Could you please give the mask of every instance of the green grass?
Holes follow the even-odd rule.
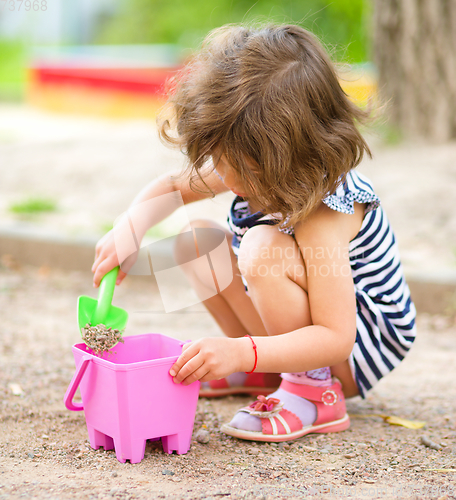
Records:
[[[57,209],[57,203],[53,200],[44,198],[36,197],[32,197],[20,202],[14,203],[9,207],[9,211],[15,214],[22,215],[34,215],[49,212],[55,212]]]
[[[26,79],[27,50],[25,45],[18,41],[0,40],[0,100],[8,100],[17,101],[22,99],[24,94]]]
[[[273,22],[299,24],[315,33],[331,51],[336,59],[354,63],[368,60],[370,34],[371,0],[280,0],[258,0],[254,2],[243,0],[220,0],[214,3],[206,0],[176,0],[172,2],[164,2],[160,0],[130,0],[121,2],[119,10],[111,17],[103,19],[97,32],[95,43],[119,44],[142,43],[171,43],[193,49],[199,46],[206,34],[213,28],[229,23],[275,21]]]

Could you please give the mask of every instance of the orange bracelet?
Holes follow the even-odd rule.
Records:
[[[257,366],[257,360],[258,362],[257,353],[257,347],[253,339],[250,335],[245,335],[245,337],[248,337],[252,341],[255,357],[254,367],[253,367],[252,371],[248,372],[244,372],[247,374],[252,374],[255,370]]]

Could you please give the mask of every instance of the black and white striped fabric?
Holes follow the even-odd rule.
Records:
[[[402,269],[397,244],[392,229],[369,180],[357,171],[351,171],[335,193],[326,197],[323,201],[329,208],[343,213],[354,214],[354,202],[366,204],[364,220],[357,236],[349,244],[349,255],[357,303],[357,335],[355,345],[349,360],[352,371],[362,397],[384,376],[396,367],[402,360],[410,348],[416,336],[415,320],[416,312]],[[249,228],[261,224],[275,225],[278,221],[274,215],[265,215],[260,212],[250,213],[247,200],[235,197],[228,218],[228,223],[233,234],[232,245],[233,251],[237,256],[242,237]]]

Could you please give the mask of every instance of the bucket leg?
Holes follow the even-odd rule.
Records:
[[[189,430],[182,431],[176,434],[171,435],[162,437],[162,444],[164,452],[170,454],[175,451],[179,454],[184,454],[188,452],[190,448],[193,428]]]
[[[100,432],[92,427],[88,426],[88,431],[90,444],[93,449],[97,449],[101,446],[106,450],[110,450],[114,448],[114,443],[112,438]]]
[[[124,463],[128,460],[130,460],[130,463],[139,463],[144,458],[145,452],[146,443],[146,439],[138,438],[132,439],[127,441],[120,438],[114,438],[114,441],[116,456],[119,462]]]

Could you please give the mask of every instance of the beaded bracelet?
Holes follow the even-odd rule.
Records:
[[[244,372],[247,374],[252,374],[255,370],[257,366],[257,360],[258,362],[257,353],[257,347],[253,339],[250,335],[246,335],[244,336],[250,338],[251,341],[253,346],[255,357],[254,367],[253,367],[252,371],[248,372]]]

